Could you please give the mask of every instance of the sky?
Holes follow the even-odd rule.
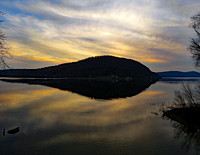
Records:
[[[77,61],[91,56],[110,55],[132,59],[142,63],[154,71],[181,70],[179,71],[197,70],[194,65],[191,55],[187,48],[190,43],[190,39],[195,35],[192,29],[188,27],[190,21],[190,17],[200,11],[200,0],[110,0],[22,0],[2,0],[0,3],[0,10],[7,13],[2,17],[4,21],[0,26],[7,38],[7,43],[12,58],[7,60],[11,68],[37,68]]]

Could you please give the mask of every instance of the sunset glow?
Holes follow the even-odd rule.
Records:
[[[143,0],[97,0],[93,1],[87,0],[71,0],[43,1],[41,0],[15,1],[8,0],[0,2],[0,10],[7,12],[4,17],[4,22],[2,26],[3,30],[7,37],[7,43],[13,58],[8,60],[11,68],[34,68],[76,61],[92,56],[107,55],[111,55],[133,59],[145,64],[154,71],[173,70],[194,70],[192,59],[187,49],[190,39],[193,34],[188,27],[190,21],[190,17],[199,11],[200,5],[198,1],[193,0],[189,3],[186,1],[169,1],[165,0],[163,1],[155,0],[151,1]]]

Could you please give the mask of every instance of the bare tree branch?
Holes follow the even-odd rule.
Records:
[[[9,67],[6,62],[6,58],[9,58],[10,54],[9,55],[8,48],[6,42],[6,37],[1,29],[0,30],[0,68],[7,68]],[[5,12],[1,11],[0,12],[0,16],[5,15]],[[0,26],[1,24],[3,21],[4,20],[0,20]]]
[[[193,29],[196,34],[196,37],[195,38],[191,38],[190,45],[188,48],[193,56],[192,56],[195,62],[195,65],[198,67],[200,67],[200,12],[195,15],[191,17],[191,22],[189,26]]]
[[[184,108],[187,107],[200,107],[200,83],[199,83],[193,87],[190,87],[192,86],[188,84],[190,83],[182,83],[182,87],[181,91],[175,91],[175,97],[173,102],[171,103],[176,107]]]

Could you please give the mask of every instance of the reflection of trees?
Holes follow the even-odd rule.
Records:
[[[170,119],[173,120],[173,124],[175,137],[177,139],[181,139],[182,141],[182,148],[187,151],[193,148],[197,151],[197,154],[200,150],[200,100],[200,83],[197,83],[197,84],[193,86],[188,83],[182,83],[182,85],[181,90],[177,91],[175,91],[175,97],[168,110],[164,110],[163,112],[163,116],[165,116]]]
[[[180,123],[175,122],[173,123],[175,138],[177,139],[181,139],[182,141],[182,148],[187,151],[193,148],[196,149],[194,150],[198,152],[200,151],[199,147],[200,149],[200,129],[193,128],[185,125],[180,124]]]

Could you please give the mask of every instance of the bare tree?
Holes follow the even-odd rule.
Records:
[[[5,35],[1,29],[0,30],[0,68],[4,68],[8,67],[7,63],[6,63],[5,59],[9,57],[8,48],[7,49],[6,39]],[[5,13],[1,11],[0,12],[0,16],[4,15]],[[1,24],[1,23],[4,21],[0,20],[0,26]]]
[[[179,107],[177,108],[195,107],[200,107],[200,83],[195,85],[193,88],[189,83],[182,83],[182,86],[181,91],[175,91],[175,97],[171,107],[175,108]]]
[[[195,15],[191,17],[191,20],[190,27],[195,31],[196,35],[195,37],[191,38],[191,42],[189,48],[190,51],[193,56],[193,58],[195,61],[195,65],[198,67],[200,67],[200,12]]]

